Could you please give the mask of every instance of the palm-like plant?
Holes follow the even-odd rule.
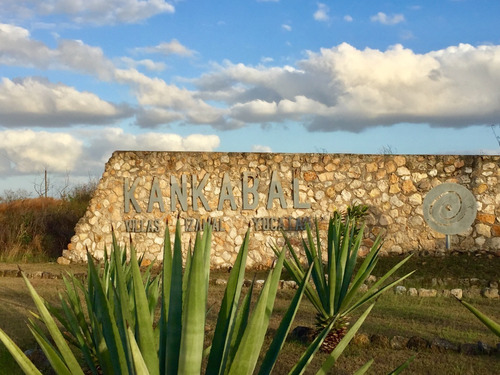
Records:
[[[306,226],[307,238],[302,240],[302,246],[308,262],[308,268],[312,268],[312,284],[306,287],[305,294],[317,310],[316,325],[319,333],[333,322],[331,331],[322,344],[322,351],[331,352],[346,333],[351,313],[363,305],[375,299],[384,292],[412,274],[412,272],[384,286],[385,281],[400,268],[410,257],[405,258],[379,279],[365,293],[360,293],[360,288],[371,274],[377,263],[382,241],[380,236],[377,237],[363,262],[356,270],[358,254],[364,234],[365,224],[363,219],[367,211],[367,206],[354,206],[348,208],[346,214],[342,215],[336,210],[329,222],[326,249],[322,249],[318,225],[314,234],[310,227]],[[303,279],[306,271],[301,262],[298,253],[294,248],[285,233],[285,246],[290,250],[291,258],[285,258],[285,267],[293,279],[297,282]],[[327,262],[323,263],[324,250]],[[279,251],[275,245],[274,250],[278,255]]]

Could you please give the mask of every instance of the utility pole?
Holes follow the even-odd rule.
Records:
[[[48,195],[48,183],[47,170],[45,167],[44,174],[45,191],[44,197],[45,196],[46,199]]]

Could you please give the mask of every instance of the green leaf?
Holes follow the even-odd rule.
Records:
[[[95,345],[98,350],[99,362],[105,371],[126,374],[128,371],[128,366],[124,350],[114,316],[110,307],[110,303],[104,291],[104,284],[99,278],[98,273],[89,253],[88,256],[88,277],[89,299],[87,303],[93,327],[99,327],[99,329],[94,329],[94,339]]]
[[[262,363],[259,373],[261,375],[270,374],[275,364],[279,354],[282,348],[296,314],[300,305],[300,302],[303,296],[312,271],[312,266],[311,266],[301,283],[284,316],[270,346]]]
[[[229,375],[240,375],[251,374],[255,367],[265,334],[267,327],[263,325],[267,311],[267,301],[271,284],[270,279],[271,281],[272,272],[270,272],[263,286],[252,315],[242,337],[241,342],[235,355],[233,362],[229,371]]]
[[[362,375],[366,373],[373,363],[375,361],[372,359],[367,362],[352,375]]]
[[[44,336],[39,328],[35,326],[32,321],[30,328],[29,326],[31,332],[35,338],[40,347],[44,352],[46,357],[49,361],[52,367],[58,375],[71,375],[73,372],[68,369],[68,368],[53,346],[51,344],[49,339]],[[80,365],[78,366],[80,370],[81,371]]]
[[[44,322],[62,357],[67,365],[72,371],[73,374],[79,374],[83,375],[83,371],[81,371],[79,364],[68,345],[47,308],[42,298],[38,294],[24,274],[22,275],[29,290],[33,300],[40,314],[41,318]]]
[[[153,329],[153,321],[152,321],[147,298],[135,251],[135,249],[131,246],[131,258],[130,262],[132,271],[132,276],[134,296],[135,305],[134,309],[136,316],[136,327],[135,331],[138,344],[144,360],[151,375],[159,375],[159,362],[157,353],[156,342]]]
[[[412,361],[413,361],[416,356],[416,354],[409,358],[409,359],[399,366],[394,370],[387,375],[396,375],[400,373],[407,368]]]
[[[250,309],[252,294],[253,296],[254,282],[256,280],[253,280],[246,295],[245,295],[241,304],[238,309],[234,324],[233,329],[230,346],[229,354],[225,364],[225,368],[223,368],[224,374],[228,373],[237,352],[247,325],[250,314]]]
[[[168,327],[167,325],[169,309],[172,271],[172,249],[169,229],[167,220],[164,237],[162,272],[161,276],[162,280],[161,286],[162,300],[159,324],[158,325],[160,333],[159,344],[159,353],[158,351],[160,368],[160,374],[166,374],[167,339]],[[179,242],[181,237],[180,232],[180,221],[178,221],[176,225],[175,240]]]
[[[10,338],[1,328],[0,331],[0,339],[16,361],[26,375],[43,375],[36,367],[28,358],[24,353]]]
[[[500,337],[500,324],[497,323],[476,308],[472,305],[468,303],[467,302],[457,298],[462,304],[463,305],[470,311],[489,329],[495,334],[499,337]]]
[[[312,360],[315,354],[319,349],[328,333],[329,333],[339,317],[335,317],[337,318],[332,319],[330,323],[320,332],[295,364],[293,368],[290,370],[289,375],[297,375],[302,374],[305,370],[307,366]]]
[[[172,260],[170,288],[170,296],[168,309],[168,313],[166,345],[165,362],[166,374],[178,374],[178,369],[179,355],[180,347],[182,324],[183,293],[182,286],[183,282],[182,275],[182,252],[181,243],[180,220],[177,220],[173,255]],[[164,306],[165,312],[166,307]]]
[[[188,288],[185,293],[186,300],[183,313],[182,326],[181,343],[179,357],[179,374],[192,375],[201,373],[201,365],[203,357],[203,351],[205,323],[208,280],[206,271],[206,243],[210,240],[211,228],[208,226],[202,236],[197,235],[190,267],[189,274]]]
[[[371,311],[375,304],[370,305],[358,319],[353,326],[349,329],[347,333],[338,344],[335,348],[330,354],[323,364],[321,368],[317,373],[317,375],[327,374],[329,370],[333,367],[336,361],[340,356],[348,345],[359,329],[368,315]]]
[[[135,374],[145,375],[149,375],[150,373],[142,355],[142,353],[139,347],[132,331],[130,327],[128,327],[127,331],[128,339],[129,343],[130,341],[131,351],[134,366]]]
[[[249,234],[249,229],[246,234],[229,277],[218,316],[206,371],[207,375],[222,374],[228,357],[233,331],[234,322],[237,314],[237,310],[244,278],[246,261],[248,252]]]

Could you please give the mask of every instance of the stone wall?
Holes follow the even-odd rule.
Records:
[[[163,238],[166,222],[172,232],[179,215],[182,225],[185,245],[208,220],[214,225],[212,267],[221,268],[232,266],[249,225],[251,233],[248,267],[268,267],[274,258],[270,243],[282,243],[281,230],[285,230],[295,244],[299,244],[306,222],[318,221],[322,236],[326,235],[328,219],[334,210],[342,210],[355,203],[369,204],[368,227],[362,250],[366,252],[378,233],[382,231],[385,239],[382,250],[387,253],[426,252],[446,252],[445,236],[432,230],[425,222],[422,205],[425,195],[434,187],[445,182],[455,182],[471,190],[477,202],[477,216],[472,226],[463,233],[451,236],[450,251],[500,251],[500,156],[304,154],[164,152],[120,152],[114,153],[106,165],[102,178],[85,215],[76,226],[74,236],[59,262],[86,261],[85,248],[89,249],[96,258],[102,258],[105,246],[110,247],[112,227],[120,243],[125,244],[132,238],[137,250],[150,260],[162,260]]]

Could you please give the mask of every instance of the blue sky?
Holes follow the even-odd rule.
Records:
[[[0,191],[23,189],[31,193],[48,169],[53,195],[68,183],[73,184],[99,177],[109,156],[115,150],[372,153],[431,154],[500,154],[500,145],[494,134],[500,135],[500,2],[496,0],[334,1],[265,0],[233,1],[96,0],[92,1],[58,0],[0,0]]]

